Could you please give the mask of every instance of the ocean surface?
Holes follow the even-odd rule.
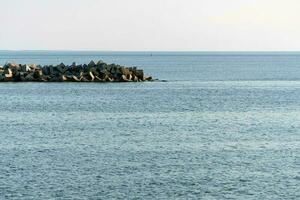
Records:
[[[74,61],[78,63],[88,63],[91,59],[143,68],[146,74],[168,82],[119,83],[0,83],[0,199],[120,199],[295,199],[300,199],[300,53],[296,52],[125,52],[92,52],[0,51],[0,64],[4,65],[6,61],[14,61],[22,63],[57,64],[61,62],[70,64]]]

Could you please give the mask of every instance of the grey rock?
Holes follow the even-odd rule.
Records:
[[[6,68],[8,69],[4,70],[5,77],[8,78],[12,78],[13,76],[12,70],[10,68]]]
[[[21,67],[21,71],[24,72],[28,72],[32,69],[27,65],[22,65]]]
[[[27,75],[24,80],[26,81],[30,81],[28,82],[33,81],[35,80],[33,74],[34,73],[31,73]]]
[[[88,68],[89,67],[92,68],[90,67],[95,67],[96,65],[94,61],[93,60],[89,62],[91,63],[88,64]]]
[[[76,82],[80,82],[82,78],[83,77],[79,78],[73,75],[72,78],[72,80]]]
[[[144,74],[143,70],[135,70],[135,75],[141,80],[145,79],[144,78]]]
[[[48,75],[50,75],[50,67],[46,66],[42,68],[42,73],[47,76]]]
[[[98,66],[99,66],[104,63],[102,60],[100,60],[95,64]]]

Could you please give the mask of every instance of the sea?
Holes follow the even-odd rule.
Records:
[[[142,68],[145,74],[159,80],[152,82],[126,83],[0,83],[0,200],[51,199],[89,199],[93,200],[104,199],[237,199],[245,200],[250,199],[300,199],[300,52],[112,52],[80,51],[0,51],[0,65],[13,61],[24,64],[36,63],[44,65],[75,62],[81,64],[101,60],[105,62]]]

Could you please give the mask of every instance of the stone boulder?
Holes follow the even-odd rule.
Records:
[[[90,62],[88,65],[89,68],[95,67],[96,65],[94,61],[93,60],[91,61]]]

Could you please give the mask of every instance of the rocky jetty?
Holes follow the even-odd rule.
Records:
[[[46,65],[44,66],[32,64],[28,65],[27,64],[7,63],[2,67],[0,65],[0,82],[133,82],[152,81],[152,77],[145,77],[143,70],[139,69],[135,67],[126,67],[114,64],[108,64],[101,61],[96,62],[92,61],[88,64],[78,65],[75,62],[71,65],[66,65],[62,63],[56,66],[50,65]]]

